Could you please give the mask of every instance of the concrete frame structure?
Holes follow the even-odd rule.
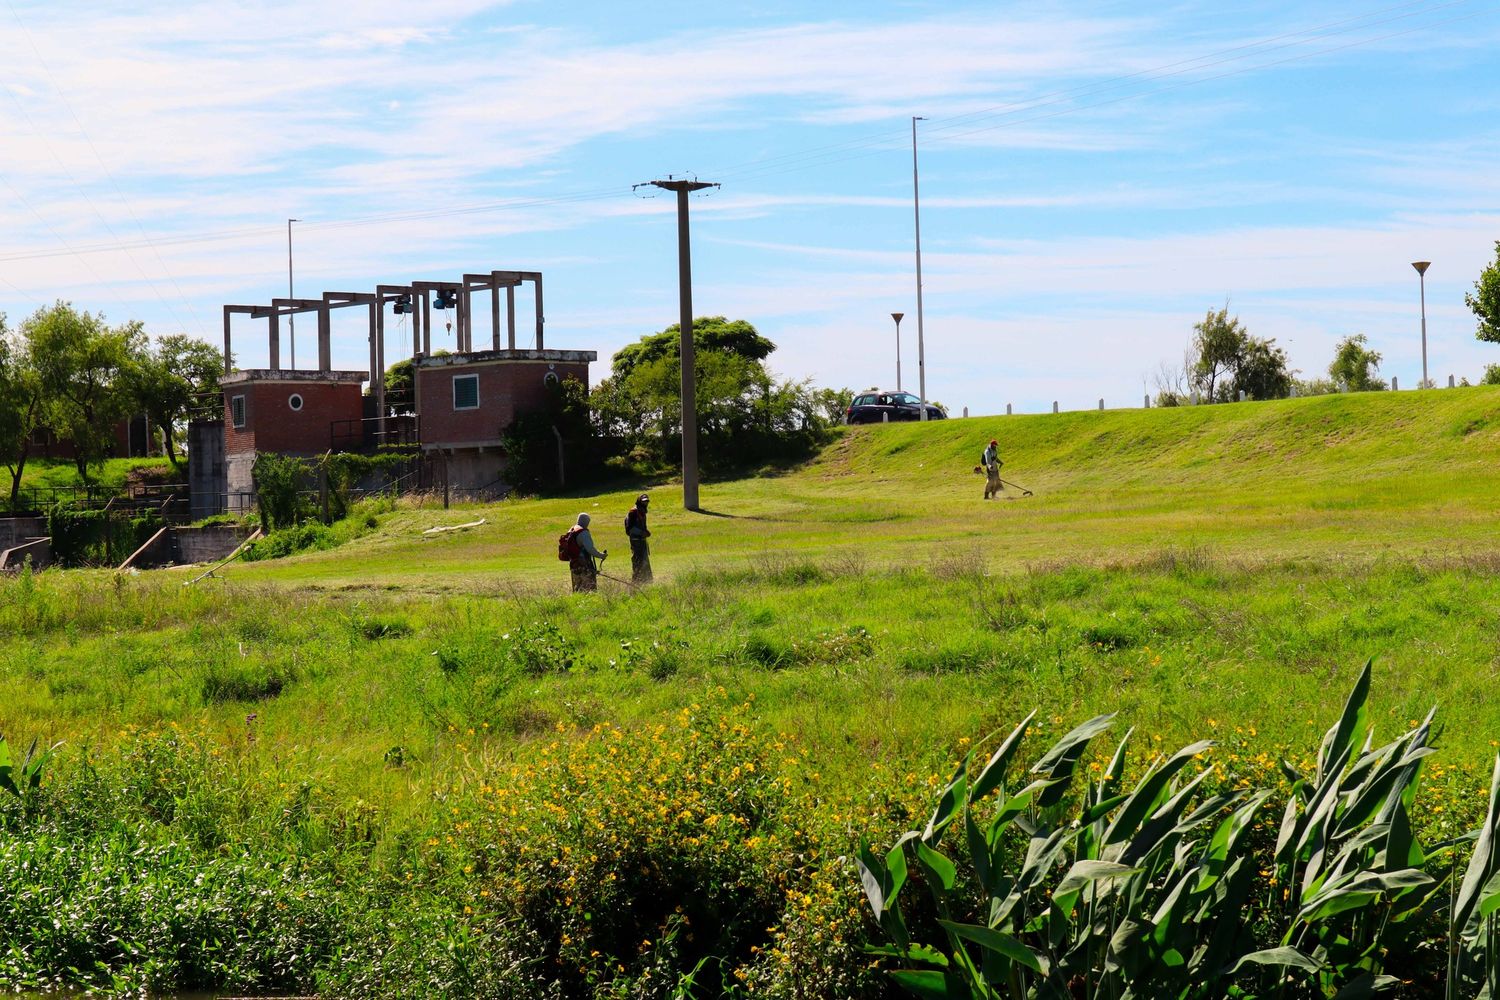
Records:
[[[362,424],[361,441],[387,441],[385,374],[387,368],[386,307],[392,305],[412,317],[413,398],[424,451],[443,456],[444,480],[449,478],[449,458],[472,450],[487,468],[497,452],[500,427],[514,417],[518,401],[524,410],[541,391],[549,372],[588,380],[588,363],[597,358],[596,352],[544,350],[543,274],[537,271],[494,271],[462,274],[459,280],[416,280],[403,284],[378,284],[373,292],[331,291],[318,298],[274,298],[266,305],[223,305],[225,380],[223,425],[225,483],[217,492],[228,495],[247,488],[249,463],[258,449],[297,455],[315,453],[338,444],[320,435],[295,431],[296,442],[286,437],[284,425],[258,434],[252,419],[247,427],[235,428],[231,395],[241,395],[245,412],[266,413],[284,400],[266,395],[291,392],[296,386],[322,386],[307,396],[308,415],[350,411],[350,390],[356,392],[366,373],[332,370],[332,310],[363,307],[367,310],[368,374],[374,417],[345,416],[338,422]],[[484,373],[487,428],[482,436],[472,428],[433,444],[421,419],[420,378],[433,361]],[[310,312],[317,317],[317,369],[282,368],[281,318]],[[235,370],[232,365],[233,325],[236,316],[267,321],[268,368]],[[455,355],[433,359],[432,308],[438,294],[457,308],[453,327]],[[516,290],[529,281],[535,297],[535,348],[517,347]],[[491,333],[489,350],[475,350],[473,298],[486,292],[490,293]],[[447,413],[435,419],[433,430],[457,430]],[[506,335],[502,342],[501,290],[505,291],[504,320]],[[398,357],[406,352],[405,343],[395,347]],[[260,437],[275,443],[261,449]]]

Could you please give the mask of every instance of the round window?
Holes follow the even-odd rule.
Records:
[[[552,386],[557,385],[560,381],[559,377],[555,371],[548,371],[544,376],[544,385]]]
[[[295,411],[299,411],[303,408],[304,402],[303,398],[300,394],[294,393],[289,396],[288,404],[291,410]]]

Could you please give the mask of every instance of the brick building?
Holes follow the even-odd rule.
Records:
[[[252,493],[254,488],[251,472],[257,452],[271,452],[305,457],[319,455],[334,448],[336,434],[345,447],[351,442],[357,445],[363,421],[362,386],[368,375],[364,371],[248,369],[231,372],[221,378],[224,400],[224,472],[231,510],[241,507],[231,498]]]
[[[542,408],[546,404],[548,383],[572,377],[587,387],[589,380],[589,363],[597,359],[595,351],[536,349],[502,349],[423,357],[417,360],[415,380],[421,449],[431,457],[441,456],[448,484],[455,489],[478,490],[496,488],[503,478],[505,461],[500,444],[501,434],[517,415]]]

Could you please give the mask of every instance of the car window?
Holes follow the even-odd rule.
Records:
[[[902,405],[919,405],[919,399],[913,395],[904,393],[895,397],[895,401]]]
[[[858,397],[855,401],[854,405],[861,406],[873,405],[873,397],[866,395]]]

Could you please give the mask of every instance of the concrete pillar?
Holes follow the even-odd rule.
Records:
[[[1455,388],[1455,382],[1454,377],[1451,373],[1448,378],[1448,388]]]
[[[1150,394],[1144,395],[1143,408],[1149,409],[1151,406],[1151,399],[1149,395]]]
[[[280,369],[279,317],[277,313],[273,311],[269,317],[269,367],[274,370]]]
[[[375,428],[377,444],[384,444],[385,417],[384,396],[383,326],[384,306],[377,294],[375,301],[370,304],[371,351],[372,370],[371,377],[371,392],[374,402],[376,418]]]
[[[491,290],[492,336],[492,349],[498,351],[500,347],[500,321],[499,286],[495,285]]]
[[[962,414],[964,418],[969,418],[968,406],[964,406]]]
[[[889,423],[889,411],[882,411],[882,423]]]
[[[507,329],[508,333],[507,342],[508,349],[516,350],[516,326],[515,287],[509,285],[506,289],[507,309]]]
[[[224,369],[225,373],[231,372],[231,312],[227,306],[223,310],[223,335]]]
[[[1191,392],[1191,404],[1195,406],[1200,404],[1200,397],[1199,393],[1196,389]]]
[[[1290,398],[1297,398],[1299,395],[1299,391],[1298,387],[1295,382],[1291,385],[1290,392]]]
[[[1054,414],[1058,414],[1059,410],[1058,402],[1054,400],[1053,402],[1052,409]]]
[[[535,317],[536,339],[536,349],[540,350],[544,348],[543,336],[544,320],[543,297],[543,286],[541,273],[537,272],[534,278],[535,292]]]
[[[1397,377],[1393,376],[1391,380],[1391,387],[1392,391],[1399,391],[1398,381]]]
[[[420,310],[422,318],[423,342],[422,354],[430,356],[432,352],[431,317],[431,306],[430,293],[424,290],[420,294]]]
[[[1012,404],[1007,403],[1006,412],[1007,415],[1012,415],[1013,413]]]
[[[331,317],[329,308],[325,305],[317,310],[318,331],[319,371],[331,371]]]
[[[422,336],[423,326],[420,307],[420,294],[413,292],[411,304],[409,308],[409,314],[412,326],[413,341],[412,346],[412,356],[413,360],[422,355]]]
[[[1238,393],[1238,401],[1243,403],[1246,399],[1246,394],[1242,389]]]
[[[1098,408],[1100,412],[1104,411],[1105,407],[1103,398],[1100,398],[1098,402]]]

